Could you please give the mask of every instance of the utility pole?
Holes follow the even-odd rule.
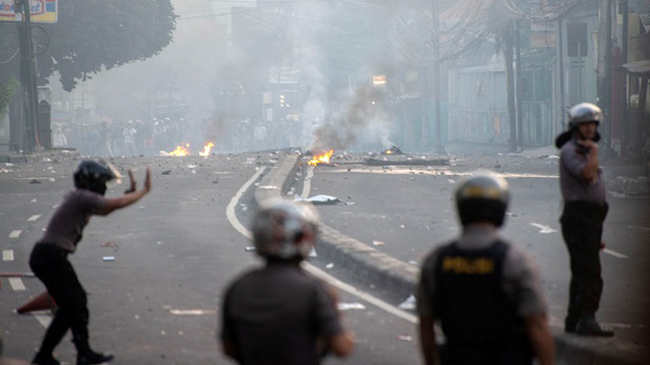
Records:
[[[611,115],[610,111],[611,99],[611,52],[612,44],[611,35],[612,31],[611,22],[612,19],[611,0],[599,0],[599,19],[598,42],[597,84],[598,92],[598,103],[603,111],[606,121],[609,121]],[[603,140],[606,151],[610,149],[611,129],[611,123],[609,122],[604,124],[603,133]]]
[[[444,154],[446,153],[444,148],[442,136],[442,125],[440,105],[440,85],[441,81],[440,72],[441,55],[440,48],[439,5],[439,0],[433,0],[432,14],[433,24],[433,38],[432,36],[434,54],[433,75],[434,83],[433,88],[435,113],[436,133],[436,139],[435,150],[437,153]]]
[[[516,115],[515,88],[513,64],[513,27],[511,22],[508,22],[506,26],[503,29],[503,34],[505,42],[505,49],[504,53],[505,57],[505,63],[507,87],[508,110],[510,129],[510,137],[509,141],[510,147],[510,152],[516,152],[517,148],[517,124]]]
[[[514,43],[515,43],[516,65],[515,73],[516,79],[516,105],[517,127],[517,147],[519,150],[523,150],[523,123],[522,100],[523,93],[521,61],[520,29],[520,21],[516,20],[515,26]]]
[[[620,151],[623,156],[627,155],[627,146],[630,146],[632,132],[631,125],[629,118],[629,94],[628,96],[629,88],[629,73],[625,71],[625,81],[622,90],[620,90],[623,103],[621,103],[622,111],[622,142]],[[628,0],[620,0],[620,10],[623,16],[622,23],[621,37],[622,39],[621,64],[625,65],[628,61],[629,35],[629,15]]]
[[[29,0],[16,0],[14,4],[15,10],[22,13],[21,21],[17,25],[20,45],[21,61],[21,78],[22,98],[25,112],[24,129],[27,136],[28,147],[23,147],[21,138],[21,149],[32,151],[41,146],[38,137],[38,107],[36,79],[35,73],[36,61],[34,53],[31,29],[31,12]]]

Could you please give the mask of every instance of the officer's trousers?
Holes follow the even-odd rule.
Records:
[[[568,313],[565,322],[565,328],[573,331],[580,318],[594,316],[599,307],[603,284],[601,273],[600,253],[603,228],[603,223],[608,211],[608,205],[590,202],[566,202],[561,218],[562,234],[570,256],[570,266],[572,275],[570,285]]]
[[[50,355],[70,328],[73,335],[73,341],[78,351],[83,353],[89,350],[88,335],[89,312],[87,306],[87,295],[80,282],[72,266],[67,258],[68,252],[53,244],[40,243],[35,245],[30,256],[30,266],[35,275],[42,281],[58,308],[55,312],[54,318],[47,330],[39,352],[43,354]]]

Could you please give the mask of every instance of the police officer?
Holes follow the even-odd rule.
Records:
[[[602,112],[595,104],[582,103],[570,108],[568,130],[556,137],[556,145],[560,150],[560,185],[564,206],[560,220],[564,240],[569,252],[571,273],[568,313],[565,319],[565,331],[579,335],[609,337],[614,335],[613,331],[603,330],[595,319],[595,314],[598,309],[603,287],[599,252],[601,248],[603,226],[608,210],[605,187],[599,165],[599,151],[597,143],[601,139],[597,129],[602,119]]]
[[[223,301],[220,339],[223,353],[244,365],[271,364],[294,365],[318,365],[321,357],[330,352],[340,357],[348,356],[354,348],[352,333],[343,327],[332,290],[319,280],[304,271],[299,264],[310,254],[316,241],[318,227],[314,209],[304,205],[297,205],[282,201],[275,201],[264,204],[253,220],[252,231],[257,254],[265,259],[266,265],[243,274],[227,287]]]
[[[118,174],[105,164],[90,160],[86,160],[80,163],[74,174],[75,190],[67,194],[51,218],[44,235],[34,246],[30,256],[29,264],[35,275],[42,281],[58,308],[50,325],[47,330],[39,350],[31,363],[38,365],[61,365],[53,355],[53,351],[70,328],[72,332],[73,342],[77,350],[77,365],[99,364],[112,360],[114,356],[93,351],[89,345],[87,295],[78,278],[74,269],[68,259],[68,255],[74,253],[81,238],[83,230],[93,215],[105,216],[118,209],[131,205],[148,193],[151,188],[150,171],[147,169],[143,190],[138,190],[134,179],[133,172],[129,169],[130,187],[124,195],[113,198],[104,198],[108,182],[117,178]]]
[[[552,339],[547,321],[548,307],[542,290],[539,271],[535,263],[519,249],[499,237],[498,229],[503,224],[509,199],[509,189],[506,180],[486,171],[464,179],[458,182],[455,194],[456,207],[463,229],[462,235],[456,240],[440,247],[427,256],[422,266],[417,292],[417,309],[419,317],[420,346],[426,365],[440,364],[471,365],[475,364],[504,365],[532,364],[533,358],[537,357],[542,365],[554,364],[554,352]],[[437,346],[434,325],[440,323],[446,342],[442,347]]]

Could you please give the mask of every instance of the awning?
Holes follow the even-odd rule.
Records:
[[[632,62],[622,65],[622,67],[626,69],[628,73],[639,74],[650,74],[650,59],[646,60]]]

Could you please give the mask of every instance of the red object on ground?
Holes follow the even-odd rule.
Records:
[[[56,304],[47,291],[42,293],[28,302],[24,304],[16,310],[18,314],[23,314],[29,312],[41,310],[48,310],[56,307]]]
[[[605,242],[601,242],[600,247],[601,250],[604,250],[606,247]]]

